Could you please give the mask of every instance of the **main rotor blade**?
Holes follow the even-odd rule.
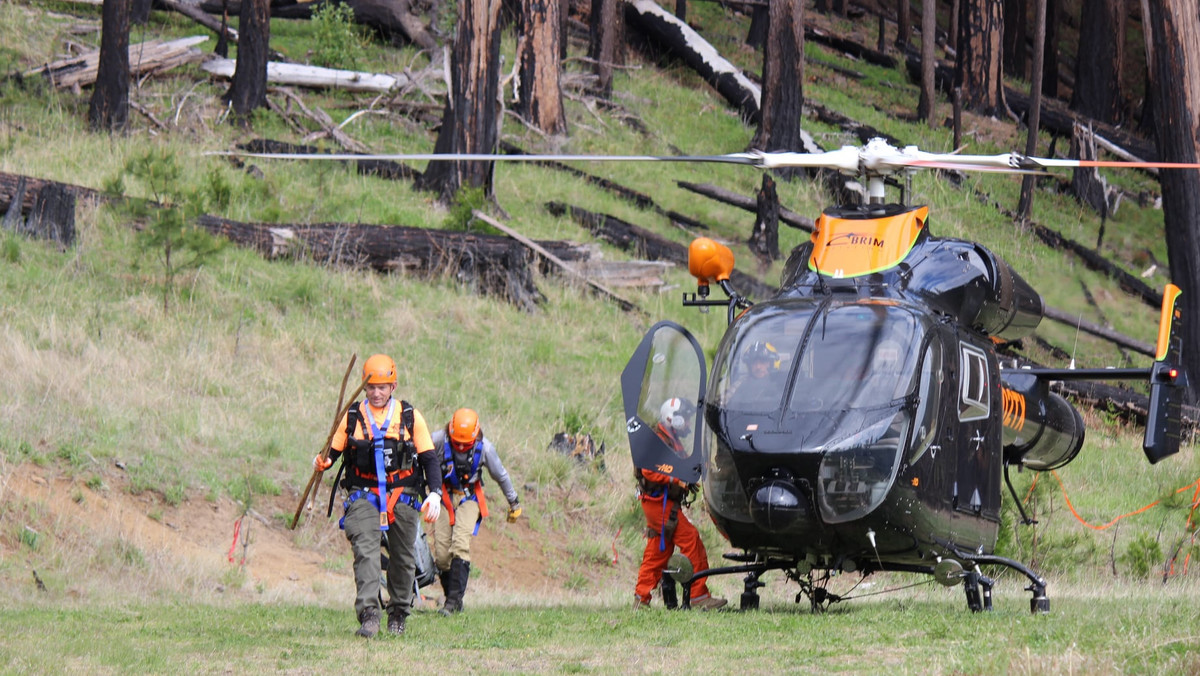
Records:
[[[260,153],[244,151],[209,151],[205,155],[290,160],[375,161],[484,161],[507,162],[657,162],[696,163],[726,163],[768,168],[828,168],[852,172],[857,171],[859,163],[859,150],[848,146],[839,150],[823,153],[773,152],[752,151],[719,155],[680,155],[676,156],[555,154],[537,155],[464,153],[406,153],[384,154],[318,153]]]
[[[579,161],[638,162],[691,162],[726,163],[762,166],[755,153],[738,153],[722,155],[692,156],[610,155],[582,155],[560,154],[536,155],[464,153],[406,153],[384,154],[322,153],[262,153],[239,151],[209,151],[205,155],[267,159],[299,160],[370,161],[485,161],[508,162],[556,162]]]

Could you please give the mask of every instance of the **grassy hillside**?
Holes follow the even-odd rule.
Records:
[[[79,242],[67,251],[6,232],[0,234],[0,361],[7,389],[0,412],[0,583],[14,604],[35,609],[74,601],[121,606],[132,587],[168,600],[211,602],[216,589],[258,602],[289,599],[341,608],[349,602],[349,557],[336,526],[311,518],[295,532],[285,529],[330,424],[339,382],[351,354],[391,353],[401,366],[400,393],[438,426],[460,405],[476,407],[518,487],[529,520],[512,529],[490,520],[479,599],[501,608],[515,600],[624,606],[642,545],[618,390],[618,374],[649,323],[661,317],[683,322],[711,349],[722,334],[724,316],[681,309],[678,295],[693,288],[684,270],[671,271],[666,289],[621,290],[650,316],[630,315],[553,275],[537,281],[547,300],[532,314],[476,294],[449,274],[432,282],[298,261],[266,262],[255,253],[227,246],[165,288],[159,249],[145,245],[128,216],[116,208],[85,206],[78,213]],[[129,196],[156,197],[125,165],[153,150],[175,158],[183,174],[173,191],[228,195],[216,214],[238,220],[289,223],[343,221],[441,227],[449,211],[407,184],[360,177],[342,165],[259,162],[255,174],[203,153],[260,136],[299,143],[303,136],[269,110],[256,115],[249,130],[227,124],[219,98],[227,87],[191,65],[139,82],[130,97],[168,127],[163,129],[131,110],[131,132],[115,138],[86,131],[87,91],[58,93],[34,78],[0,88],[0,170],[102,189],[121,178]],[[1088,411],[1089,441],[1078,461],[1058,473],[1079,516],[1097,526],[1159,499],[1162,504],[1101,532],[1084,527],[1070,514],[1053,476],[1016,475],[1017,489],[1037,512],[1041,525],[1005,542],[1008,555],[1034,563],[1057,583],[1139,590],[1189,526],[1187,487],[1200,473],[1193,447],[1153,468],[1140,456],[1140,431],[1105,413]],[[711,154],[744,150],[754,132],[686,67],[631,56],[630,67],[617,73],[615,101],[649,131],[643,133],[568,89],[569,137],[546,140],[506,117],[503,137],[532,151]],[[978,198],[976,191],[1014,209],[1020,179],[991,175],[971,177],[963,188],[926,173],[915,180],[916,201],[932,204],[934,233],[977,239],[1004,257],[1045,295],[1047,303],[1151,343],[1157,314],[1072,258],[1053,252]],[[905,122],[917,92],[901,73],[859,63],[810,43],[805,95],[809,100],[931,151],[950,150],[950,132]],[[496,200],[512,227],[531,237],[593,241],[585,229],[542,208],[553,199],[624,218],[685,244],[691,236],[659,217],[549,168],[501,165],[496,171]],[[743,245],[754,217],[679,189],[674,181],[710,182],[748,195],[759,185],[757,172],[726,166],[596,165],[582,168],[650,193],[661,204],[712,225],[711,235],[730,241],[744,270],[776,283],[782,263],[759,269]],[[99,45],[99,8],[80,4],[0,1],[0,67],[21,72],[58,58],[67,43]],[[322,108],[338,123],[371,106],[388,114],[356,116],[343,131],[379,152],[430,151],[434,136],[428,126],[369,96],[301,91],[309,109]],[[1161,212],[1127,203],[1107,224],[1104,252],[1141,274],[1148,256],[1165,262]],[[762,57],[740,45],[748,20],[710,3],[691,3],[690,20],[730,59],[755,72]],[[1039,191],[1033,218],[1077,240],[1094,244],[1100,220],[1067,196]],[[555,433],[578,425],[608,448],[603,469],[578,466],[545,448]],[[1089,364],[1119,363],[1121,356],[1109,346],[1047,321],[1038,334]],[[1002,152],[1025,144],[1011,123],[968,116],[968,153]],[[379,72],[425,68],[423,54],[368,43],[360,67]],[[314,41],[307,22],[274,20],[272,47],[301,62]],[[155,11],[148,27],[135,29],[130,41],[205,33],[183,17]],[[808,182],[780,183],[781,202],[794,211],[815,216],[828,199]],[[243,513],[256,533],[247,567],[226,564],[232,524]],[[809,119],[805,125],[828,149],[854,141],[839,130]],[[1009,578],[996,590],[1014,607],[1024,603],[1019,580]],[[765,598],[786,608],[796,588],[777,586]],[[1141,176],[1112,177],[1133,190],[1157,190]],[[701,524],[713,557],[723,549],[713,527]],[[786,228],[779,235],[785,252],[806,236]],[[718,592],[736,597],[740,581],[715,581]],[[862,80],[847,79],[821,62],[863,72]],[[630,256],[606,244],[594,243],[606,259]],[[950,596],[929,592],[960,613],[961,593]],[[572,58],[567,68],[577,82],[587,65]],[[516,558],[536,562],[529,570],[504,569]],[[295,551],[291,560],[272,561],[271,549]],[[1161,266],[1146,282],[1159,286],[1166,279]],[[197,552],[172,548],[181,535]],[[31,569],[49,589],[38,593]],[[1031,670],[1060,670],[1049,660]],[[1035,653],[1053,656],[1057,643]]]

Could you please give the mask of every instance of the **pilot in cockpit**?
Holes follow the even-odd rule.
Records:
[[[742,353],[740,374],[735,375],[732,387],[728,390],[725,398],[727,402],[733,400],[744,402],[751,401],[768,400],[779,401],[781,381],[786,375],[782,368],[782,357],[771,343],[764,341],[755,341]]]

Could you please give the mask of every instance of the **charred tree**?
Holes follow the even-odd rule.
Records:
[[[1061,18],[1060,0],[1046,0],[1046,33],[1043,41],[1042,94],[1047,97],[1058,98],[1058,54],[1059,26]]]
[[[102,11],[102,33],[97,78],[89,104],[88,119],[90,127],[96,131],[119,132],[125,130],[128,122],[129,96],[129,32],[130,0],[104,0]]]
[[[745,44],[753,49],[757,50],[765,46],[767,39],[769,16],[768,6],[764,5],[756,5],[752,8],[750,25],[746,37]]]
[[[1123,101],[1120,80],[1124,58],[1124,37],[1126,21],[1125,1],[1120,0],[1094,0],[1083,3],[1075,73],[1075,85],[1070,104],[1072,110],[1100,121],[1115,124],[1121,122],[1123,115]]]
[[[253,110],[267,105],[266,97],[268,50],[270,35],[270,0],[247,0],[242,7],[236,67],[230,88],[224,97],[232,106],[236,119],[245,124]]]
[[[1005,74],[1021,79],[1025,79],[1026,69],[1026,44],[1028,40],[1026,26],[1028,19],[1028,0],[1004,0],[1003,7],[1003,66]]]
[[[909,38],[911,34],[911,23],[910,0],[896,0],[897,21],[898,27],[895,45],[899,51],[904,52],[907,48],[909,44]]]
[[[921,52],[921,64],[920,95],[917,114],[919,119],[926,120],[932,130],[938,127],[935,115],[936,83],[935,79],[936,63],[935,49],[936,43],[936,0],[922,0]]]
[[[1200,42],[1200,18],[1193,0],[1163,0],[1150,3],[1150,22],[1155,57],[1150,89],[1156,117],[1156,142],[1161,160],[1165,162],[1197,162],[1200,157],[1200,129],[1197,118],[1200,107],[1200,55],[1195,48]],[[1200,171],[1163,171],[1160,179],[1169,264],[1173,281],[1183,291],[1180,300],[1184,319],[1183,345],[1192,347],[1200,345],[1200,226]],[[1189,401],[1195,404],[1200,386],[1200,349],[1184,349],[1183,354],[1185,369],[1191,375],[1188,379]]]
[[[959,47],[956,61],[955,86],[961,89],[964,108],[983,114],[998,116],[1006,111],[1001,70],[1002,0],[961,0],[960,16],[958,25]]]
[[[450,62],[451,86],[434,152],[439,154],[454,153],[491,154],[496,152],[499,134],[499,70],[500,32],[498,26],[501,0],[459,0],[459,15]],[[438,192],[443,200],[450,202],[461,187],[482,188],[487,196],[492,196],[494,163],[477,161],[467,162],[430,162],[422,178],[417,184],[418,188]]]
[[[763,151],[794,150],[802,148],[801,127],[800,122],[803,117],[803,78],[804,54],[803,1],[799,0],[772,0],[769,5],[768,40],[763,53],[763,82],[759,123],[750,147]],[[788,177],[799,175],[798,170],[780,174]]]
[[[763,173],[762,186],[756,196],[756,218],[748,244],[751,250],[765,266],[781,257],[778,242],[778,228],[780,212],[780,204],[774,181],[768,173]]]
[[[566,134],[566,122],[561,89],[561,61],[559,57],[563,36],[559,31],[561,4],[558,0],[523,0],[521,7],[521,36],[519,54],[519,83],[516,89],[517,99],[513,109],[535,127],[550,135]]]
[[[153,2],[153,0],[132,0],[130,11],[130,23],[133,25],[144,25],[148,22]]]
[[[621,0],[591,0],[589,57],[593,60],[593,70],[598,79],[597,89],[599,95],[606,98],[611,97],[614,68],[623,63],[622,47],[624,40],[624,23]]]
[[[1040,125],[1041,103],[1041,67],[1044,56],[1043,37],[1046,30],[1046,0],[1033,0],[1037,3],[1034,30],[1035,48],[1033,58],[1030,111],[1027,120],[1027,138],[1025,154],[1031,156],[1036,154],[1036,145]],[[1017,219],[1024,222],[1029,218],[1031,210],[1035,177],[1027,173],[1023,178],[1017,211]]]

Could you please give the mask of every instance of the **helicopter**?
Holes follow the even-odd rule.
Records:
[[[1003,364],[996,347],[1031,334],[1045,314],[1042,298],[1011,266],[980,243],[932,235],[928,207],[907,205],[911,175],[928,169],[1039,174],[1055,168],[1145,166],[1149,163],[927,152],[878,139],[822,153],[758,151],[696,156],[444,153],[379,154],[210,152],[266,159],[343,161],[368,160],[546,162],[718,162],[770,169],[826,169],[857,177],[864,186],[862,203],[827,208],[817,220],[810,239],[790,252],[777,293],[757,303],[738,293],[730,281],[735,262],[732,250],[710,238],[697,238],[689,245],[688,266],[698,290],[682,295],[684,307],[726,307],[727,327],[709,370],[698,340],[677,322],[659,321],[644,336],[619,377],[633,465],[703,486],[704,509],[735,552],[724,556],[737,564],[692,572],[685,566],[666,572],[682,584],[685,609],[691,582],[715,575],[744,574],[740,608],[758,608],[762,574],[777,569],[798,583],[815,611],[841,599],[813,580],[816,574],[896,572],[926,573],[945,586],[963,585],[970,611],[991,610],[994,580],[983,573],[983,566],[1007,567],[1028,578],[1031,613],[1049,613],[1046,580],[1020,562],[996,554],[1003,482],[1015,499],[1009,467],[1049,471],[1071,463],[1083,446],[1085,431],[1080,413],[1049,385],[1066,380],[1147,380],[1151,391],[1143,449],[1151,464],[1179,452],[1187,377],[1182,367],[1180,289],[1168,284],[1162,302],[1155,358],[1149,368],[1020,368]],[[686,427],[695,430],[681,455],[654,432],[662,402],[676,397],[685,402]],[[764,349],[770,357],[764,379],[752,383],[744,357]],[[888,204],[885,190],[903,177],[901,201]],[[1156,167],[1200,169],[1200,164],[1154,163]],[[709,297],[715,284],[726,298]]]
[[[703,487],[704,507],[724,539],[741,552],[724,555],[737,564],[678,576],[686,595],[691,583],[702,577],[743,573],[742,610],[758,608],[762,574],[779,569],[798,583],[816,611],[839,598],[813,582],[815,574],[897,571],[928,574],[945,586],[963,585],[970,611],[991,610],[993,579],[982,572],[989,565],[1009,568],[1028,578],[1031,613],[1049,613],[1045,579],[1020,562],[996,554],[1003,482],[1015,499],[1009,467],[1048,471],[1071,463],[1082,447],[1086,430],[1080,412],[1049,387],[1053,381],[1143,379],[1150,383],[1150,404],[1143,449],[1151,464],[1179,451],[1185,376],[1182,370],[1179,288],[1169,284],[1163,298],[1155,360],[1149,368],[1101,369],[1018,368],[1004,365],[996,346],[1030,335],[1044,316],[1042,297],[1005,261],[978,243],[932,235],[928,207],[885,202],[885,180],[926,168],[1032,172],[1079,163],[1014,155],[978,156],[936,155],[875,140],[823,154],[777,154],[757,159],[761,166],[817,166],[859,175],[868,185],[863,203],[824,209],[808,240],[790,252],[775,296],[753,303],[731,286],[734,257],[729,247],[702,236],[689,245],[688,267],[698,291],[683,294],[683,306],[727,308],[727,326],[708,371],[699,342],[682,325],[666,320],[651,326],[627,363],[620,381],[634,467],[654,470]],[[683,397],[692,437],[682,457],[653,432],[661,401]],[[725,299],[710,298],[713,285],[722,289]]]

